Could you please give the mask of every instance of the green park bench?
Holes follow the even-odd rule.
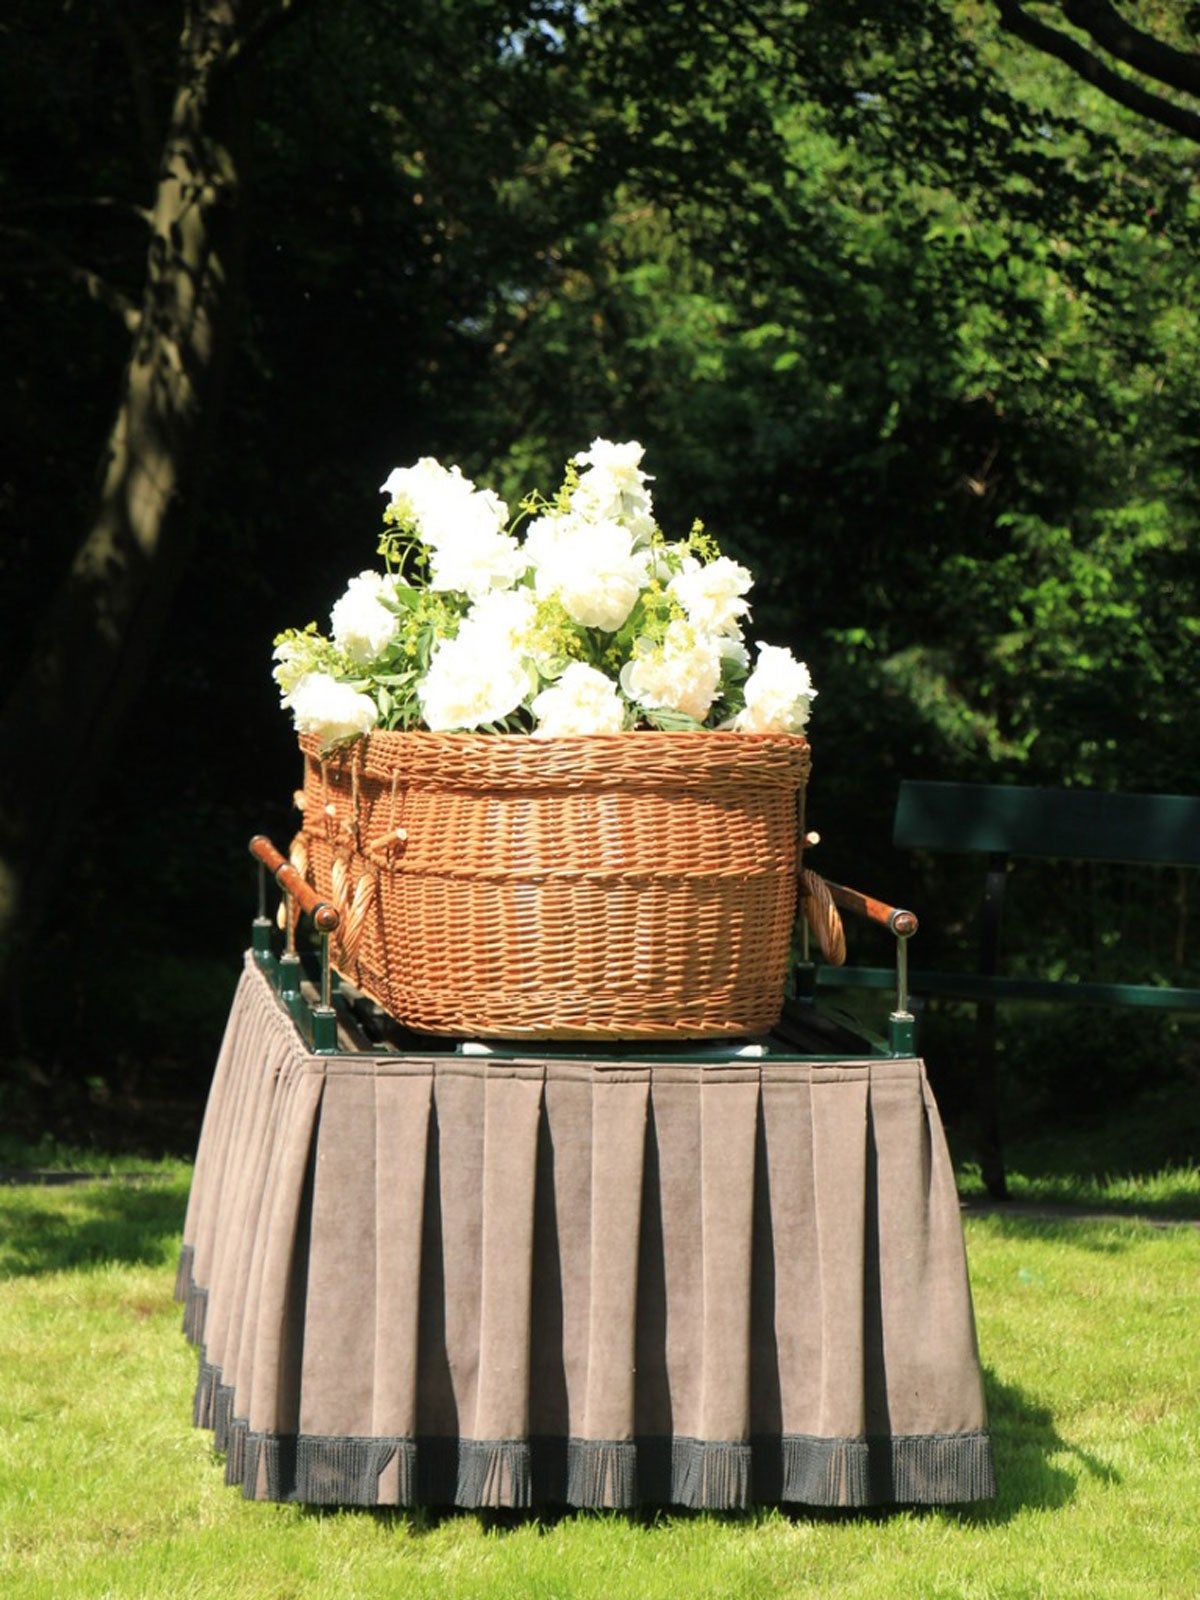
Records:
[[[997,1001],[1034,1001],[1175,1011],[1200,1010],[1200,989],[1140,984],[1054,980],[1006,975],[999,971],[1000,934],[1006,881],[1011,857],[1051,857],[1070,861],[1200,867],[1200,798],[1171,795],[1127,794],[941,782],[903,781],[894,817],[893,844],[904,849],[978,854],[986,858],[977,971],[968,972],[909,971],[909,988],[916,998],[973,1001],[976,1005],[976,1101],[981,1171],[991,1196],[1008,1197],[998,1115],[995,1021]],[[820,988],[891,988],[897,980],[893,969],[822,966],[816,972]]]

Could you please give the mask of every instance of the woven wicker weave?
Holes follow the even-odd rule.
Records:
[[[300,739],[305,756],[304,821],[295,845],[311,882],[341,906],[344,926],[334,965],[415,1030],[438,1034],[552,1039],[693,1038],[761,1033],[778,1020],[796,903],[798,812],[809,768],[809,746],[801,736],[645,732],[539,741],[520,735],[376,733],[324,761],[313,738]]]

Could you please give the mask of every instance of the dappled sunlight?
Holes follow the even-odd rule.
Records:
[[[65,1190],[28,1186],[0,1192],[0,1277],[19,1277],[87,1270],[112,1265],[171,1265],[177,1252],[187,1198],[187,1177],[93,1180]]]

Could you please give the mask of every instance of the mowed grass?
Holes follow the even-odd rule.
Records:
[[[144,1179],[90,1179],[76,1187],[0,1189],[0,1593],[5,1599],[290,1600],[301,1597],[535,1597],[822,1596],[954,1600],[1017,1597],[1196,1600],[1200,1586],[1200,1229],[1151,1226],[1123,1218],[1071,1223],[991,1216],[967,1219],[967,1238],[997,1459],[1000,1499],[985,1507],[849,1515],[767,1510],[737,1516],[572,1514],[546,1520],[422,1513],[324,1512],[246,1502],[226,1485],[207,1436],[189,1425],[196,1356],[184,1343],[171,1293],[189,1170],[168,1163]]]

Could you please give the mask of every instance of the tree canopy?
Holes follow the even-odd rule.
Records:
[[[288,620],[325,611],[349,565],[373,562],[381,481],[391,467],[433,453],[514,496],[596,435],[643,439],[661,513],[684,529],[697,514],[758,571],[757,636],[794,644],[817,678],[814,804],[838,819],[837,862],[882,845],[897,777],[940,775],[1169,790],[1194,788],[1199,736],[1179,702],[1197,667],[1197,197],[1190,130],[1133,109],[1013,23],[1053,8],[954,0],[590,0],[381,0],[246,7],[17,0],[0,26],[0,272],[9,383],[2,617],[13,685],[37,646],[83,707],[88,669],[78,633],[48,612],[97,519],[97,471],[155,309],[154,207],[196,17],[219,12],[249,45],[237,77],[239,242],[219,314],[229,376],[202,404],[185,479],[194,532],[150,613],[130,612],[141,649],[120,722],[75,750],[97,781],[65,831],[73,872],[42,908],[49,947],[63,952],[112,929],[113,964],[226,961],[240,938],[242,837],[265,823],[284,833],[294,754],[266,672],[272,634]],[[1064,27],[1145,75],[1153,30],[1162,97],[1186,107],[1188,40],[1155,17],[1115,33],[1113,6],[1063,5]]]

